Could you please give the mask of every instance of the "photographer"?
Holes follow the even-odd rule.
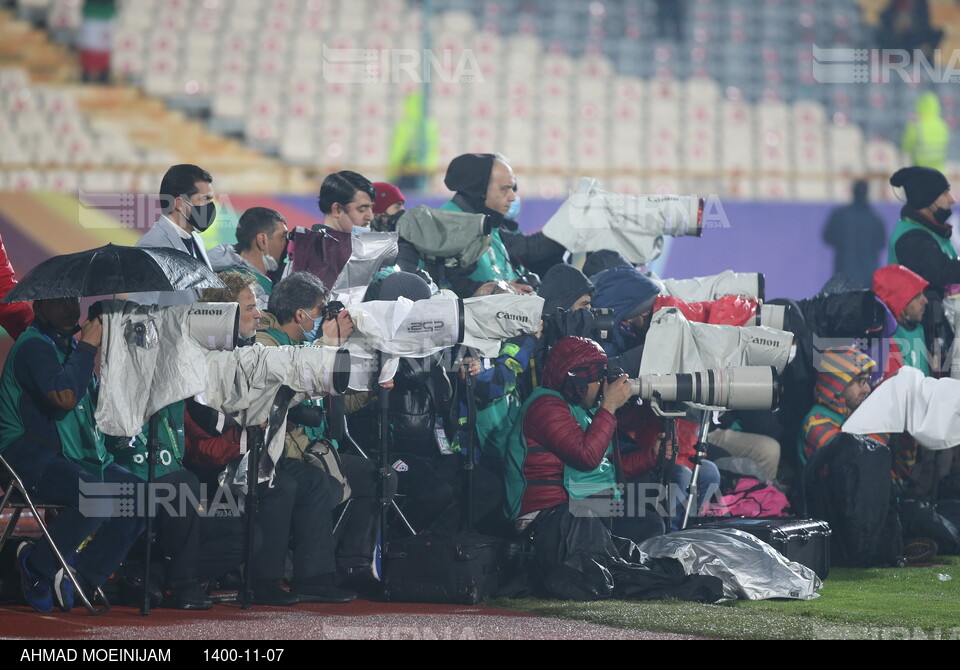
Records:
[[[440,209],[473,213],[482,213],[490,216],[493,226],[489,251],[472,267],[447,273],[454,291],[462,297],[473,295],[480,284],[500,279],[516,285],[523,293],[534,290],[522,278],[526,271],[521,263],[527,264],[535,270],[544,271],[562,260],[565,249],[559,244],[539,233],[528,236],[520,232],[518,225],[511,217],[511,206],[519,203],[516,180],[506,158],[498,154],[464,154],[453,159],[448,167],[444,182],[447,187],[457,193]]]
[[[63,611],[71,610],[74,600],[73,578],[81,581],[90,592],[103,584],[123,560],[144,527],[142,516],[95,517],[84,514],[78,506],[82,483],[137,484],[135,475],[113,463],[94,418],[98,386],[93,367],[104,331],[99,318],[85,321],[78,329],[80,310],[79,298],[36,300],[32,308],[36,317],[8,354],[0,381],[0,451],[28,488],[44,501],[65,506],[49,526],[51,536],[75,567],[73,576],[65,574],[48,542],[24,542],[16,549],[19,570],[25,602],[39,612],[51,612],[55,600]],[[73,336],[79,331],[79,343]]]
[[[511,442],[514,460],[522,454],[522,473],[507,473],[507,496],[510,515],[522,522],[532,520],[545,511],[569,509],[576,515],[579,501],[597,496],[613,500],[618,485],[616,467],[619,462],[624,478],[632,480],[651,470],[654,458],[652,450],[639,450],[620,456],[614,441],[618,423],[614,413],[631,398],[631,389],[624,375],[612,382],[606,380],[608,358],[598,343],[585,338],[567,337],[560,340],[550,352],[542,386],[535,391],[523,406]],[[644,511],[639,517],[613,517],[612,533],[639,542],[664,532],[663,523],[658,515]]]
[[[237,244],[221,244],[208,252],[213,271],[237,270],[251,273],[257,281],[253,288],[257,298],[257,309],[266,309],[269,296],[273,288],[273,277],[281,275],[287,247],[287,225],[283,215],[272,209],[261,207],[248,208],[240,217],[236,230]]]
[[[327,310],[328,292],[322,281],[308,273],[298,271],[277,284],[270,299],[269,310],[262,315],[256,337],[257,342],[266,346],[319,344],[338,347],[353,333],[353,321],[345,308],[334,314]],[[342,470],[351,488],[353,505],[337,550],[337,566],[341,569],[367,569],[371,567],[377,539],[378,473],[376,463],[359,456],[341,453]],[[302,456],[298,445],[303,443],[305,434],[308,441],[327,437],[328,429],[327,417],[322,407],[305,403],[292,408],[288,414],[287,448],[284,455],[296,459]],[[396,486],[395,477],[387,477],[387,498],[392,499]]]
[[[408,498],[403,511],[415,529],[451,533],[461,530],[466,505],[465,494],[464,460],[457,442],[457,424],[449,419],[453,388],[447,371],[442,364],[444,351],[424,358],[401,358],[389,398],[388,417],[392,466],[398,475],[398,492]],[[404,272],[396,272],[384,278],[379,286],[371,286],[367,298],[375,295],[377,300],[396,300],[401,297],[413,301],[430,299],[430,288],[420,276]],[[473,517],[480,522],[495,508],[501,494],[498,479],[484,467],[476,465],[473,476]],[[375,444],[379,417],[376,405],[372,404],[352,415],[355,436],[363,436],[367,444]]]
[[[257,545],[250,566],[254,603],[262,605],[285,606],[305,602],[343,603],[354,599],[355,593],[336,587],[333,583],[335,566],[331,512],[341,499],[341,487],[318,468],[296,459],[283,458],[277,465],[272,481],[260,483],[257,489],[259,505],[255,520],[262,541]],[[209,475],[240,459],[243,428],[237,425],[228,417],[191,399],[187,404],[185,460],[197,471]],[[253,340],[260,313],[256,308],[253,291],[256,281],[251,274],[231,271],[218,274],[228,288],[204,290],[202,297],[207,302],[239,302],[241,310],[239,333],[244,340]],[[279,584],[284,568],[288,545],[293,547],[293,580],[290,593],[280,589]]]

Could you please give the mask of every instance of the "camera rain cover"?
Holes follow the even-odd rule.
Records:
[[[793,338],[793,333],[764,326],[749,326],[741,327],[690,322],[674,307],[660,309],[654,316],[645,341],[639,375],[651,374],[686,373],[715,368],[750,366],[774,366],[781,374],[788,361]]]
[[[664,246],[663,235],[700,235],[699,200],[696,196],[678,195],[625,195],[606,192],[599,187],[599,180],[582,177],[577,187],[548,221],[542,231],[544,235],[569,249],[585,252],[603,249],[617,249],[632,263],[647,263],[661,256]]]
[[[351,254],[330,290],[344,302],[353,302],[361,300],[373,278],[381,268],[394,264],[398,251],[398,237],[396,233],[386,232],[370,232],[351,236]],[[347,300],[342,300],[343,296],[350,296]]]
[[[525,333],[533,334],[538,331],[544,302],[543,298],[529,295],[500,294],[487,296],[468,298],[463,301],[464,311],[464,329],[463,344],[478,350],[482,356],[490,358],[498,356],[503,340]]]
[[[404,357],[416,358],[428,356],[459,343],[461,338],[461,306],[459,300],[443,299],[432,299],[413,301],[401,297],[394,301],[373,301],[351,304],[349,309],[354,325],[354,335],[348,340],[347,349],[352,351],[354,347]]]

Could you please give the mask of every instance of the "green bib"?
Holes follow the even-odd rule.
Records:
[[[97,426],[95,418],[96,405],[94,399],[97,387],[95,378],[91,377],[83,395],[72,410],[59,412],[55,420],[64,458],[83,466],[101,477],[104,470],[114,460],[105,447],[104,436]],[[55,351],[61,367],[66,364],[69,357],[55,345],[52,340],[31,326],[17,340],[10,352],[0,380],[0,429],[0,451],[25,433],[19,417],[19,403],[23,390],[15,376],[13,362],[24,342],[33,339],[44,339]]]
[[[520,409],[511,430],[510,437],[504,442],[504,451],[501,455],[505,492],[503,511],[508,519],[515,519],[519,512],[526,483],[523,473],[523,465],[527,452],[527,444],[523,431],[523,421],[526,411],[535,400],[542,396],[551,395],[564,399],[560,393],[540,386],[530,396]],[[609,491],[615,499],[620,497],[614,466],[608,457],[612,454],[612,444],[608,444],[605,454],[598,467],[590,471],[581,471],[566,465],[564,466],[563,485],[569,496],[575,499],[582,499]],[[568,403],[571,412],[580,427],[586,431],[592,420],[592,412]]]
[[[160,439],[159,461],[154,468],[154,477],[158,478],[164,475],[181,470],[184,451],[184,417],[185,405],[184,401],[178,401],[157,411],[158,425],[158,435]],[[139,434],[131,438],[122,437],[109,439],[109,446],[116,459],[116,463],[128,470],[142,480],[146,481],[148,477],[147,448],[150,423],[143,425]]]
[[[890,238],[888,250],[888,264],[902,264],[898,258],[896,252],[896,245],[898,241],[904,234],[913,230],[921,230],[932,236],[937,243],[943,253],[953,260],[958,259],[958,255],[950,240],[935,233],[928,228],[918,223],[908,219],[901,219],[897,224]]]

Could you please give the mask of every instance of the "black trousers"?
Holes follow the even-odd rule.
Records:
[[[254,554],[250,568],[252,580],[279,579],[282,575],[288,546],[293,552],[293,579],[298,582],[335,571],[332,530],[332,509],[339,501],[341,494],[339,484],[320,469],[298,460],[283,458],[279,463],[272,483],[263,483],[258,486],[258,504],[254,522],[262,537],[262,544]]]

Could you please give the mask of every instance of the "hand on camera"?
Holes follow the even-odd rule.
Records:
[[[632,389],[628,379],[628,375],[624,374],[614,381],[610,382],[605,380],[603,383],[603,399],[601,405],[604,408],[613,413],[628,401],[632,395]]]
[[[336,318],[324,321],[322,325],[323,336],[320,343],[326,346],[341,346],[353,332],[354,326],[352,319],[348,311],[344,309],[337,314]]]
[[[96,348],[100,347],[102,340],[102,335],[103,331],[101,317],[97,317],[86,321],[81,325],[81,341],[90,345]]]

